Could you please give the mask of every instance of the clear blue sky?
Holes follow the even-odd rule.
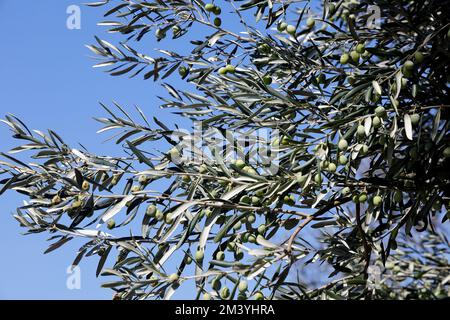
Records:
[[[60,133],[66,141],[73,145],[80,141],[92,152],[106,154],[118,152],[114,144],[102,142],[108,137],[94,133],[101,127],[91,117],[105,115],[98,102],[110,103],[114,100],[125,106],[131,107],[137,103],[149,116],[157,112],[158,118],[170,123],[173,119],[168,112],[163,112],[158,108],[159,102],[155,95],[161,93],[161,88],[153,82],[123,77],[111,77],[101,70],[92,68],[94,62],[89,51],[83,46],[94,42],[94,34],[111,41],[103,28],[96,26],[97,22],[102,20],[102,9],[90,8],[80,5],[88,1],[70,0],[28,0],[24,1],[10,0],[0,0],[0,27],[2,31],[2,49],[0,53],[1,68],[0,77],[0,103],[1,117],[8,113],[12,113],[24,120],[30,128],[43,130],[51,128]],[[74,259],[76,251],[83,242],[73,242],[47,255],[42,255],[48,245],[45,235],[24,236],[12,214],[21,202],[21,197],[11,192],[0,197],[0,251],[2,255],[0,267],[0,299],[110,299],[112,291],[98,287],[103,279],[95,279],[96,259],[86,259],[82,264],[82,289],[70,291],[66,287],[66,269]],[[66,8],[73,3],[81,6],[81,30],[70,30],[66,28]],[[0,151],[7,151],[18,142],[11,139],[9,131],[5,125],[0,125]],[[159,46],[149,36],[146,43],[150,50]]]

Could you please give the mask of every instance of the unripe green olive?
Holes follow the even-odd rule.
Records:
[[[331,162],[328,166],[328,171],[334,173],[332,172],[336,172],[337,168],[336,164],[332,163]]]
[[[287,23],[285,22],[280,22],[279,24],[278,22],[277,29],[279,32],[283,32],[285,31],[287,27]]]
[[[165,223],[170,225],[171,224],[175,221],[174,220],[171,215],[166,215],[164,218]]]
[[[322,184],[323,180],[322,175],[318,173],[318,174],[315,175],[314,178],[315,183],[320,184]]]
[[[185,77],[188,73],[188,69],[184,66],[180,66],[178,70],[178,72],[181,77]]]
[[[238,286],[238,290],[241,292],[246,292],[247,288],[248,290],[248,285],[247,281],[243,280],[240,280]]]
[[[369,151],[369,147],[368,146],[364,144],[359,151],[360,154],[364,156],[365,154],[366,156]]]
[[[195,257],[196,261],[200,263],[201,262],[203,261],[204,255],[204,251],[202,250],[198,250],[195,255]]]
[[[228,71],[225,67],[223,67],[219,69],[218,72],[220,75],[226,75]]]
[[[358,61],[359,63],[360,58],[360,54],[356,51],[351,51],[350,56],[353,62],[357,63]]]
[[[190,256],[186,256],[185,258],[185,262],[188,266],[189,265],[192,263],[192,258]]]
[[[87,181],[83,181],[82,186],[82,190],[87,191],[89,190],[90,186],[89,182]]]
[[[339,164],[344,165],[348,162],[348,158],[344,155],[340,155],[339,158]]]
[[[214,279],[211,284],[211,287],[215,290],[217,291],[221,289],[222,285],[219,279]]]
[[[215,5],[211,3],[209,3],[204,6],[206,7],[204,7],[207,12],[213,12],[215,8]]]
[[[245,162],[243,160],[239,159],[235,161],[234,164],[234,165],[240,169],[243,169],[245,166]]]
[[[365,48],[364,44],[361,43],[357,45],[355,51],[356,49],[356,52],[361,54],[365,52]]]
[[[140,175],[138,179],[138,182],[141,184],[147,184],[150,178],[148,176],[144,175]]]
[[[116,224],[114,220],[113,219],[109,219],[111,220],[108,220],[107,224],[107,228],[111,230],[115,228]]]
[[[296,33],[296,27],[292,25],[288,25],[286,28],[287,33],[291,35],[295,35]]]
[[[170,275],[168,279],[168,280],[170,283],[174,283],[179,281],[179,275],[176,273],[174,273]]]
[[[376,108],[375,111],[376,116],[380,118],[384,117],[386,115],[386,111],[384,107],[382,106],[380,106]]]
[[[367,201],[367,195],[366,193],[362,193],[359,195],[358,202],[363,203]]]
[[[245,195],[240,198],[240,202],[246,204],[250,204],[251,202],[251,198],[247,195]]]
[[[420,52],[420,51],[416,51],[418,52],[415,52],[414,56],[417,63],[421,64],[424,60],[424,56],[423,53]]]
[[[77,200],[73,202],[71,206],[72,209],[75,209],[80,207],[84,204],[83,203],[81,200]]]
[[[164,215],[158,208],[155,214],[155,217],[158,221],[162,221],[164,219]]]
[[[350,189],[349,187],[344,187],[341,192],[343,196],[344,195],[345,196],[349,194],[351,190]]]
[[[154,205],[150,205],[147,209],[146,211],[146,215],[151,216],[149,217],[154,217],[156,213],[157,209],[158,208]]]
[[[213,12],[215,15],[220,15],[222,11],[220,7],[216,6],[215,5]]]
[[[229,73],[235,73],[235,66],[231,65],[232,64],[228,64],[227,66],[226,64],[226,68]]]
[[[221,298],[224,299],[228,299],[230,296],[230,292],[229,288],[225,286],[226,287],[223,287],[220,293]]]
[[[299,185],[302,186],[303,186],[307,179],[307,176],[306,175],[302,175],[302,173],[298,173],[296,176],[296,180]]]
[[[372,125],[375,127],[373,128],[377,128],[380,127],[381,123],[381,119],[377,116],[375,116],[372,120]]]
[[[358,136],[363,137],[365,137],[366,133],[365,132],[365,127],[361,125],[360,124],[357,128],[357,132]]]
[[[250,214],[247,219],[247,221],[251,224],[255,222],[256,220],[256,216],[254,214]]]
[[[273,78],[267,75],[262,78],[265,85],[269,85],[271,84],[273,80],[271,79]]]
[[[414,65],[413,61],[409,60],[407,60],[404,64],[404,69],[410,71],[414,69]]]
[[[211,300],[212,297],[210,296],[212,295],[207,292],[203,294],[203,300]]]
[[[133,193],[141,191],[141,186],[137,185],[133,185],[135,186],[132,186],[131,191]]]
[[[295,204],[295,199],[294,195],[290,194],[291,195],[285,195],[283,199],[284,203],[289,204],[287,205],[291,205]]]
[[[248,240],[248,242],[252,243],[256,243],[256,237],[253,235],[249,235]]]
[[[201,164],[203,165],[200,165],[199,169],[199,173],[202,174],[204,174],[208,172],[208,169],[206,165],[205,164]]]
[[[345,53],[341,55],[340,59],[340,63],[343,64],[347,64],[350,58],[350,56],[346,53]]]
[[[216,17],[213,22],[216,27],[220,27],[222,23],[222,22],[221,18],[217,17]]]
[[[160,40],[166,37],[166,35],[165,31],[159,28],[158,28],[155,33],[155,34],[157,38],[158,39]]]
[[[341,139],[338,143],[338,149],[342,151],[346,151],[348,147],[348,143],[345,139]]]
[[[377,207],[381,205],[382,201],[382,197],[378,195],[374,196],[374,197],[372,201],[374,206]]]
[[[264,295],[260,292],[256,292],[254,296],[255,300],[264,300]]]
[[[306,22],[307,27],[309,28],[313,28],[315,24],[315,19],[311,17],[309,17]]]
[[[420,119],[420,114],[414,113],[416,114],[412,114],[410,117],[412,126],[413,125],[417,125],[419,123]]]
[[[178,25],[174,25],[172,28],[172,33],[173,31],[174,36],[178,34],[181,30],[181,29]]]
[[[260,204],[260,200],[261,200],[260,198],[256,196],[252,196],[251,199],[251,204],[254,206],[256,206]]]
[[[266,225],[263,224],[261,225],[257,228],[258,233],[263,235],[265,233],[266,229]]]
[[[221,261],[223,261],[225,258],[225,253],[222,251],[220,251],[216,253],[216,260]]]
[[[443,156],[446,158],[450,158],[450,147],[446,147],[443,151]]]
[[[52,199],[52,205],[56,205],[60,203],[62,202],[60,201],[62,201],[60,196],[59,195],[55,195]]]

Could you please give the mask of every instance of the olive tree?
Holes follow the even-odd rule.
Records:
[[[192,299],[381,299],[440,298],[448,295],[450,279],[448,228],[450,145],[449,121],[450,23],[449,0],[349,0],[331,1],[269,0],[217,1],[209,4],[199,0],[136,1],[104,0],[87,5],[105,10],[105,20],[100,23],[114,36],[120,37],[116,44],[98,38],[89,48],[100,61],[96,65],[114,76],[142,77],[164,87],[160,107],[173,111],[174,116],[194,125],[188,129],[174,123],[164,123],[156,116],[157,108],[131,110],[123,106],[102,104],[107,116],[97,119],[103,126],[100,132],[114,131],[114,141],[123,148],[123,155],[101,156],[68,146],[56,132],[30,131],[22,121],[9,114],[3,122],[11,128],[14,138],[26,141],[3,156],[1,163],[2,187],[0,194],[11,188],[29,198],[14,216],[29,234],[48,232],[52,237],[47,253],[74,239],[85,239],[72,265],[77,266],[84,256],[98,256],[97,275],[110,276],[104,287],[114,290],[116,299],[169,299],[184,283],[195,283]],[[26,163],[13,155],[23,151],[32,152],[33,163]],[[161,49],[149,53],[144,44],[155,37]]]

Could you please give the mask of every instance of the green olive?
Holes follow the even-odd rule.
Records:
[[[279,32],[283,32],[285,31],[287,27],[287,23],[285,22],[280,22],[279,24],[278,22],[277,29]]]
[[[318,185],[322,184],[323,180],[322,175],[318,173],[318,174],[315,175],[314,178],[315,183],[320,184]]]
[[[216,27],[220,27],[222,23],[222,22],[221,18],[217,17],[216,17],[213,22]]]
[[[260,292],[256,292],[254,295],[255,300],[264,300],[264,295]]]
[[[346,53],[345,53],[341,55],[340,59],[340,63],[343,64],[347,64],[350,58],[350,56]]]
[[[450,158],[450,147],[446,147],[443,151],[443,156],[446,158]]]
[[[146,215],[151,216],[149,217],[154,217],[156,213],[157,209],[158,208],[154,205],[150,205],[147,209],[146,211]]]
[[[345,196],[349,194],[351,190],[350,189],[349,187],[344,187],[341,192],[343,196],[344,195]]]
[[[188,69],[184,66],[180,66],[178,70],[178,72],[181,77],[185,77],[188,73]]]
[[[215,5],[211,3],[209,3],[204,6],[206,7],[204,7],[207,12],[213,12],[215,8]]]
[[[315,24],[315,19],[311,17],[309,17],[306,22],[307,27],[309,28],[313,28]]]
[[[331,162],[328,166],[328,171],[331,172],[336,172],[337,168],[336,164],[332,163]]]
[[[225,258],[225,253],[222,251],[220,251],[216,253],[216,260],[221,261],[223,261]]]
[[[195,260],[200,263],[201,262],[203,261],[204,255],[204,251],[202,250],[198,250],[195,255]]]
[[[358,44],[356,47],[356,52],[361,54],[365,52],[365,48],[364,44]]]
[[[346,151],[348,148],[348,143],[345,139],[341,139],[338,143],[338,149],[342,151]]]
[[[223,67],[219,69],[218,72],[220,75],[226,75],[228,71],[225,67]]]
[[[238,286],[238,290],[241,292],[246,292],[248,288],[248,284],[247,281],[243,280],[240,280]]]
[[[357,133],[359,137],[365,137],[366,135],[365,131],[365,127],[361,125],[360,124],[357,128]]]
[[[377,207],[381,205],[382,201],[382,197],[378,195],[374,196],[374,197],[372,201],[374,206]]]
[[[88,181],[83,181],[82,186],[82,190],[87,191],[90,189],[90,185]]]
[[[380,127],[381,123],[381,119],[377,116],[375,116],[372,120],[372,125],[375,127],[373,128],[377,128]]]
[[[415,52],[414,56],[417,63],[421,64],[424,60],[424,56],[423,53],[420,52],[420,51],[416,51],[418,52]]]
[[[376,116],[380,118],[384,117],[386,115],[386,111],[384,107],[382,106],[380,106],[376,108],[375,111]]]
[[[229,73],[235,73],[235,66],[231,65],[232,64],[228,64],[227,66],[226,64],[226,68]]]
[[[291,35],[295,35],[296,33],[296,27],[292,25],[288,25],[286,28],[287,33]]]
[[[170,275],[168,279],[169,282],[171,283],[175,283],[179,281],[179,275],[176,273],[174,273]]]
[[[344,155],[340,155],[339,158],[339,164],[344,165],[348,162],[348,160],[346,156]]]
[[[220,293],[221,298],[224,299],[228,299],[230,296],[230,291],[228,287],[223,287]]]
[[[111,220],[108,220],[107,224],[107,228],[111,230],[115,228],[116,224],[114,220],[113,219],[109,219]]]
[[[356,51],[351,51],[350,56],[353,62],[357,63],[358,61],[359,63],[360,58],[360,54]]]
[[[414,113],[416,114],[412,114],[410,117],[412,126],[413,125],[417,125],[420,121],[420,114]]]
[[[271,84],[273,80],[271,79],[273,78],[267,75],[263,77],[263,81],[265,85],[269,85]]]
[[[359,196],[358,201],[359,203],[363,203],[367,201],[367,194],[365,193],[361,193]]]

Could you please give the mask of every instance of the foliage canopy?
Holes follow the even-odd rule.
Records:
[[[203,2],[195,0],[140,1],[106,0],[88,5],[105,9],[105,21],[100,23],[123,39],[116,45],[98,38],[89,48],[101,61],[97,64],[113,76],[141,77],[159,82],[168,91],[161,104],[186,120],[201,123],[200,137],[146,115],[156,112],[138,109],[138,119],[116,103],[112,107],[102,104],[108,117],[97,119],[124,150],[123,156],[100,156],[69,147],[55,132],[30,131],[22,121],[9,114],[4,121],[11,128],[14,138],[27,141],[3,156],[0,172],[4,177],[0,194],[11,188],[29,198],[27,204],[19,208],[15,217],[30,233],[50,232],[53,242],[46,252],[53,251],[74,238],[86,238],[72,265],[78,265],[84,256],[100,256],[96,274],[115,277],[103,286],[115,290],[115,299],[169,299],[184,282],[194,281],[198,299],[312,299],[441,298],[449,294],[449,243],[447,236],[450,171],[449,95],[450,39],[449,0],[361,0],[325,2],[256,0]],[[230,138],[229,133],[245,133],[249,141],[232,145],[232,150],[216,148],[213,137]],[[261,148],[277,154],[270,170],[259,162]],[[140,44],[155,36],[162,49],[150,56]],[[33,163],[25,163],[13,155],[23,151],[32,152]],[[253,134],[262,130],[280,133],[277,138]],[[168,148],[154,153],[150,147],[159,142]],[[182,43],[181,50],[169,50],[174,43]],[[116,261],[107,258],[115,253]]]

